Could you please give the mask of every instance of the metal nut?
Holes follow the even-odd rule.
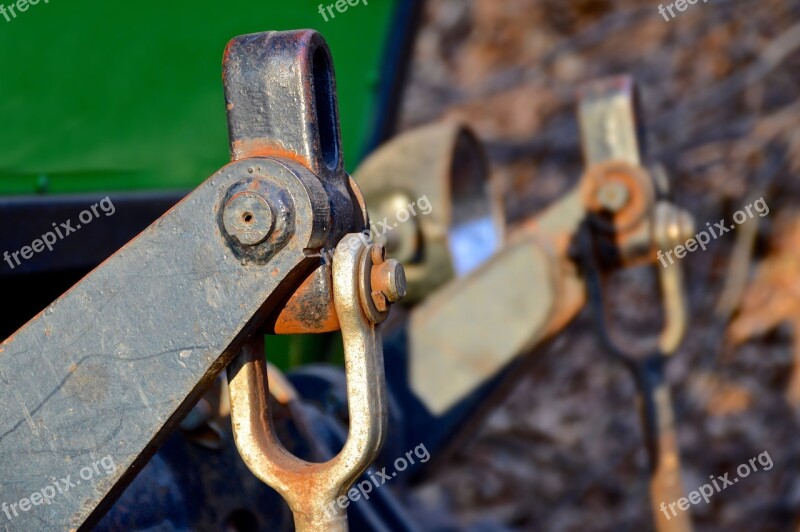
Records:
[[[382,322],[387,318],[390,305],[405,296],[407,290],[405,274],[401,263],[393,259],[385,260],[385,249],[380,244],[374,244],[362,253],[360,269],[360,296],[362,308],[371,322],[377,324]]]
[[[397,260],[390,259],[380,264],[373,265],[371,272],[371,276],[372,298],[379,310],[381,304],[394,303],[398,301],[406,295],[407,288],[405,275],[403,267]]]
[[[372,300],[375,305],[376,309],[380,312],[388,312],[390,304],[387,299],[381,291],[376,290],[371,293]]]
[[[371,247],[370,252],[371,258],[373,265],[379,265],[384,263],[386,251],[384,246],[380,244],[375,244]]]
[[[223,225],[227,233],[241,244],[245,246],[255,246],[265,241],[272,230],[274,222],[274,216],[271,208],[265,197],[255,192],[248,191],[235,194],[225,206],[223,212]]]

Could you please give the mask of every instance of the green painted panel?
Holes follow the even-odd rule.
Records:
[[[0,79],[0,194],[65,193],[193,188],[228,161],[227,134],[221,78],[221,59],[226,42],[237,34],[312,27],[322,32],[331,46],[336,70],[346,161],[351,170],[371,134],[383,56],[396,2],[385,0],[362,1],[326,21],[319,12],[319,2],[307,0],[170,1],[42,0],[11,17],[9,0],[3,0],[6,16],[0,12],[0,49],[4,50]]]

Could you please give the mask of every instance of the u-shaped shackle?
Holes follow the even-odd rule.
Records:
[[[346,513],[336,502],[376,458],[384,442],[388,420],[381,335],[373,318],[362,307],[369,298],[372,248],[360,235],[349,234],[340,241],[334,253],[332,268],[334,302],[343,337],[349,413],[349,434],[342,450],[336,457],[324,463],[310,463],[298,458],[287,451],[276,435],[269,406],[269,387],[262,335],[255,335],[229,367],[228,372],[232,425],[237,448],[249,469],[261,480],[281,494],[293,511],[297,531],[344,531],[348,530]]]

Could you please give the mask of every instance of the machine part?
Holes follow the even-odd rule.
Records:
[[[588,218],[603,236],[603,267],[607,269],[653,260],[652,219],[657,190],[648,172],[641,169],[633,101],[625,91],[633,91],[633,82],[626,77],[585,86],[579,112],[586,158],[592,162],[576,188],[559,201],[509,235],[506,248],[469,276],[454,281],[413,309],[410,324],[410,355],[411,387],[433,414],[442,414],[520,355],[559,332],[581,309],[586,301],[585,288],[573,250],[575,238]],[[487,329],[509,331],[500,339],[484,334]],[[501,286],[510,285],[507,279],[515,279],[516,286],[509,286],[504,298]],[[608,105],[607,90],[616,91]],[[477,321],[485,324],[486,328],[472,326]],[[441,353],[439,357],[430,357],[429,353]]]
[[[0,345],[0,395],[9,399],[0,410],[0,500],[19,501],[42,489],[55,478],[85,481],[70,488],[69,497],[57,497],[50,503],[14,516],[13,526],[23,529],[90,529],[227,364],[237,354],[248,337],[272,322],[308,275],[329,275],[319,258],[319,250],[364,227],[363,210],[342,165],[334,83],[329,51],[320,34],[308,31],[257,34],[235,38],[225,51],[224,76],[233,160],[47,308]],[[275,226],[263,242],[248,246],[226,233],[223,212],[237,192],[256,191],[270,200]],[[113,460],[114,468],[108,475],[89,475],[101,459]],[[333,305],[327,292],[318,292],[319,306]],[[305,321],[313,330],[315,316]]]
[[[579,120],[581,127],[581,141],[586,166],[590,168],[595,165],[615,161],[625,162],[635,167],[641,167],[640,132],[640,122],[638,118],[638,99],[633,78],[629,76],[616,76],[584,84],[579,91]]]
[[[46,523],[48,528],[77,527],[103,514],[101,503],[112,500],[118,486],[124,486],[232,357],[244,337],[251,331],[272,299],[291,287],[294,272],[309,263],[304,250],[313,245],[312,235],[323,228],[314,228],[311,212],[327,209],[323,187],[299,176],[309,172],[298,165],[282,165],[282,185],[293,189],[296,232],[265,266],[236,258],[215,224],[226,188],[244,178],[255,164],[280,165],[273,160],[238,161],[224,168],[0,346],[0,380],[3,396],[10,397],[0,418],[0,452],[3,456],[1,477],[8,481],[0,485],[1,499],[16,501],[37,490],[52,477],[67,478],[108,454],[117,466],[113,475],[77,487],[73,495],[19,516],[19,524],[25,529],[29,519]]]
[[[247,469],[235,445],[230,419],[230,410],[222,407],[229,399],[226,375],[221,375],[199,404],[212,405],[212,422],[220,427],[222,439],[213,447],[205,445],[196,431],[174,431],[96,527],[97,532],[169,530],[175,531],[218,530],[237,532],[266,529],[287,532],[292,530],[292,513],[279,495],[265,485]],[[295,454],[317,456],[316,439],[310,439],[302,425],[309,423],[307,410],[294,394],[292,386],[281,373],[270,366],[268,370],[274,401],[273,412],[277,431],[283,441],[287,441],[289,451]]]
[[[605,270],[651,262],[654,245],[652,230],[653,209],[661,190],[660,183],[643,167],[640,148],[641,127],[638,115],[638,99],[634,80],[628,76],[617,76],[584,84],[580,89],[579,122],[586,169],[580,187],[584,206],[592,223],[596,225],[602,235],[599,258],[601,267]],[[602,203],[608,203],[608,186],[617,190],[616,194],[626,196],[625,204],[618,210],[609,209]]]
[[[360,278],[361,286],[360,292],[362,308],[373,323],[382,323],[388,316],[389,306],[404,297],[407,291],[406,281],[403,266],[395,259],[385,260],[385,248],[380,243],[370,246],[370,253],[362,255],[361,261],[359,265],[361,274]]]
[[[651,213],[655,202],[655,187],[652,179],[645,169],[624,161],[612,160],[590,166],[581,180],[581,190],[583,202],[593,221],[600,229],[615,233],[624,233],[634,228]]]
[[[380,244],[372,247],[371,259],[373,266],[371,272],[372,298],[376,305],[380,304],[379,310],[384,311],[388,310],[388,304],[396,303],[406,295],[407,289],[403,267],[397,260],[393,259],[385,260],[385,249]]]
[[[413,309],[410,320],[410,386],[433,414],[442,414],[500,369],[517,355],[536,343],[552,315],[564,281],[555,267],[553,256],[533,238],[507,246],[486,264],[467,277],[450,283]]]
[[[223,208],[223,224],[228,235],[244,246],[254,246],[265,241],[272,230],[275,219],[267,198],[256,192],[240,192],[233,196]]]
[[[580,254],[590,303],[594,310],[599,333],[604,344],[615,357],[626,363],[632,363],[653,356],[671,356],[678,347],[686,332],[688,317],[682,271],[678,263],[663,267],[659,264],[655,266],[661,290],[661,298],[664,309],[664,324],[657,340],[652,342],[653,346],[645,349],[637,349],[627,346],[627,342],[615,334],[605,317],[607,304],[610,298],[603,288],[605,283],[602,277],[602,270],[596,258],[598,253],[595,233],[586,226],[579,235]],[[686,242],[685,231],[691,230],[692,224],[685,219],[687,213],[666,202],[659,202],[654,212],[654,228],[653,239],[659,249],[670,249],[680,242]]]
[[[505,249],[467,277],[454,280],[412,310],[408,330],[409,386],[434,416],[469,415],[461,405],[474,400],[476,394],[491,395],[486,389],[486,381],[508,384],[514,376],[504,379],[502,371],[519,355],[544,342],[575,317],[589,297],[608,344],[616,347],[599,309],[603,300],[601,276],[620,268],[656,262],[656,250],[669,249],[691,232],[691,217],[661,197],[668,187],[642,167],[636,125],[634,83],[624,76],[585,86],[579,112],[587,169],[577,188],[510,235]],[[652,494],[660,503],[669,493],[680,499],[680,463],[676,443],[673,412],[663,370],[664,356],[677,348],[686,329],[685,295],[679,265],[665,269],[657,265],[667,320],[653,350],[634,357],[630,352],[620,356],[632,369],[643,398],[641,411],[653,467]],[[670,521],[668,530],[688,530],[688,516]],[[585,261],[588,237],[591,263]],[[667,522],[655,514],[661,528]]]
[[[412,305],[457,275],[466,275],[500,248],[502,242],[503,218],[499,202],[487,200],[488,168],[483,148],[472,132],[463,125],[442,123],[410,131],[401,135],[384,145],[363,162],[354,175],[370,207],[370,220],[387,222],[388,229],[377,237],[386,247],[389,255],[403,263],[408,281],[408,295],[403,301]],[[395,224],[399,212],[408,211],[411,204],[424,198],[430,206],[428,213],[418,212],[407,220]]]
[[[332,206],[329,220],[326,212],[315,212],[321,225],[333,223],[328,236],[345,234],[357,223],[363,223],[360,207],[344,170],[332,59],[321,35],[312,31],[303,33],[269,32],[242,36],[232,40],[225,51],[224,82],[229,122],[231,152],[234,160],[256,157],[276,157],[296,161],[308,169],[324,187]],[[329,237],[322,245],[331,249],[338,240]],[[264,49],[281,53],[264,53]]]
[[[364,279],[370,279],[370,271],[363,269],[363,257],[372,254],[358,234],[344,237],[336,249],[333,266],[334,300],[344,340],[350,431],[343,449],[335,458],[322,464],[312,464],[289,454],[278,439],[272,424],[269,401],[269,387],[262,340],[258,337],[246,346],[242,353],[228,369],[232,411],[231,415],[236,443],[245,462],[254,474],[281,494],[294,512],[296,530],[303,532],[322,530],[347,530],[346,514],[336,499],[345,495],[352,484],[369,466],[381,449],[386,434],[387,414],[381,338],[374,321],[367,318],[362,309],[362,302],[372,291],[364,291]]]
[[[692,530],[691,519],[688,511],[668,520],[659,509],[660,502],[677,500],[685,495],[681,481],[679,448],[677,444],[676,421],[669,387],[664,370],[666,359],[678,346],[685,332],[687,321],[685,298],[679,264],[670,265],[660,276],[662,294],[665,310],[665,324],[652,350],[634,350],[612,334],[604,318],[609,299],[602,289],[603,283],[598,272],[598,266],[591,261],[591,237],[588,230],[584,236],[586,275],[589,298],[603,347],[616,358],[624,363],[634,376],[640,396],[639,406],[645,441],[649,456],[651,472],[650,489],[652,512],[658,530],[664,532],[683,532]]]
[[[688,321],[687,306],[682,270],[676,263],[663,269],[658,265],[660,289],[664,307],[665,323],[658,341],[659,351],[665,355],[672,355],[678,348],[685,335]],[[653,239],[659,250],[673,249],[677,245],[685,242],[695,234],[694,222],[692,217],[685,211],[670,203],[662,201],[656,205],[654,215],[654,230]]]
[[[142,531],[165,528],[172,530],[227,530],[232,532],[268,529],[287,532],[294,529],[291,510],[278,494],[254,476],[241,459],[235,444],[228,409],[226,414],[221,404],[229,400],[227,378],[221,376],[198,404],[221,405],[213,420],[222,427],[222,441],[212,448],[197,439],[195,431],[175,431],[103,519],[96,531]],[[343,445],[347,435],[347,418],[334,417],[307,399],[307,388],[302,395],[294,388],[293,381],[269,363],[267,369],[275,431],[289,453],[313,462],[321,462],[333,457]],[[349,521],[354,530],[418,530],[413,526],[395,526],[407,522],[413,523],[408,510],[395,497],[395,490],[375,490],[369,500],[349,505]],[[329,366],[324,368],[342,382],[342,408],[347,411],[345,375],[342,369]],[[360,479],[365,480],[376,471],[371,467]],[[311,397],[324,386],[317,382]],[[200,499],[203,504],[190,504]],[[398,451],[387,456],[397,456]]]
[[[676,420],[664,367],[667,357],[674,353],[684,336],[687,324],[686,300],[680,263],[655,266],[660,283],[664,314],[662,332],[649,348],[636,349],[613,333],[604,315],[611,299],[604,290],[603,271],[607,268],[609,246],[605,232],[613,234],[614,260],[630,264],[643,253],[649,253],[651,262],[656,250],[666,250],[687,239],[694,232],[691,217],[684,211],[665,201],[655,203],[655,190],[664,189],[640,165],[637,131],[635,86],[631,78],[619,77],[588,84],[582,93],[580,122],[587,166],[584,195],[593,214],[578,232],[577,238],[589,300],[602,344],[608,352],[624,363],[634,376],[640,396],[640,413],[651,466],[650,490],[652,513],[657,529],[662,532],[686,532],[692,530],[690,513],[685,511],[670,520],[659,511],[660,502],[680,499],[684,494],[680,473],[680,459],[675,426]],[[608,213],[609,195],[601,191],[612,183],[643,194],[628,194],[628,200],[620,210]],[[602,231],[593,230],[590,224],[599,222]]]

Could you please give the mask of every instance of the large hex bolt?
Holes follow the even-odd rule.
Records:
[[[372,262],[372,266],[370,274],[371,292],[372,300],[379,312],[386,312],[391,304],[397,302],[406,295],[407,288],[404,270],[401,263],[393,259],[385,260],[385,248],[379,244],[373,246],[370,251]]]
[[[271,208],[265,197],[256,192],[246,191],[235,194],[224,207],[223,214],[223,224],[226,231],[230,236],[244,246],[255,246],[265,241],[272,230],[274,223],[274,216]]]

